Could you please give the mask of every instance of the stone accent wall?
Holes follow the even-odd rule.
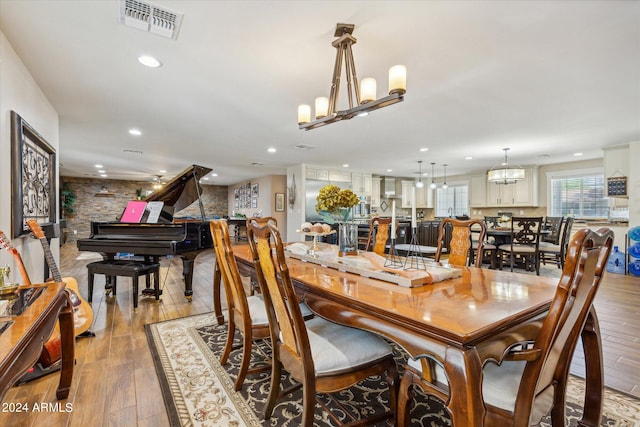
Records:
[[[60,176],[61,183],[68,183],[75,192],[77,198],[75,206],[76,214],[65,217],[67,225],[64,238],[66,242],[72,242],[80,238],[87,238],[90,234],[90,222],[95,221],[116,221],[117,217],[121,215],[126,206],[128,201],[136,199],[136,189],[143,189],[143,196],[151,187],[152,183],[145,181],[132,181],[71,177]],[[228,209],[228,186],[203,185],[202,199],[205,213],[208,218],[227,215]],[[175,213],[177,217],[190,217],[200,218],[200,210],[197,201],[184,210]]]

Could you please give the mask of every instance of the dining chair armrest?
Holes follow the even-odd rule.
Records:
[[[507,355],[520,345],[531,343],[535,340],[539,332],[546,314],[545,313],[532,319],[528,322],[509,329],[498,334],[483,343],[478,345],[478,350],[481,360],[494,360],[499,365]]]

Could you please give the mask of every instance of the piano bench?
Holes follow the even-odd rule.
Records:
[[[138,280],[140,276],[146,276],[146,288],[150,288],[150,275],[154,274],[154,283],[155,299],[158,300],[161,293],[159,286],[159,277],[160,265],[159,263],[129,260],[104,260],[87,264],[88,274],[88,302],[92,302],[94,279],[94,274],[101,274],[105,275],[105,280],[110,277],[111,279],[113,295],[116,295],[117,276],[123,276],[132,278],[134,311],[137,310],[138,302]]]

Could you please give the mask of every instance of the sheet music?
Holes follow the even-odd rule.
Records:
[[[157,223],[159,219],[160,214],[161,214],[164,202],[160,201],[152,201],[147,203],[146,210],[148,214],[146,222],[149,223]]]

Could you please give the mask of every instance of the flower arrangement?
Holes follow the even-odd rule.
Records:
[[[336,185],[330,184],[321,188],[317,198],[316,211],[325,219],[327,223],[332,224],[336,222],[348,222],[351,211],[351,208],[359,203],[358,197],[349,189],[342,190]]]

